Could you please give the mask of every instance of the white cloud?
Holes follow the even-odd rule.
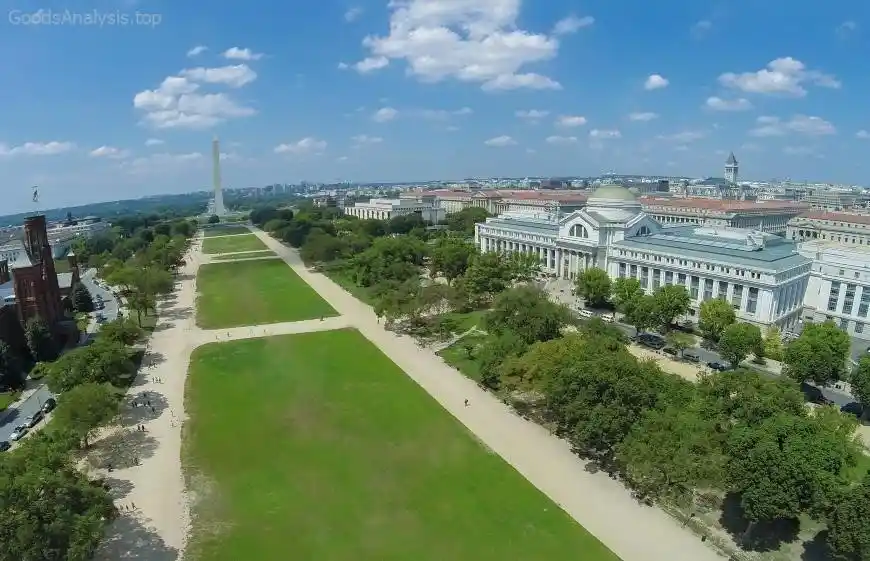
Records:
[[[556,122],[556,125],[562,127],[576,127],[585,125],[587,123],[587,119],[582,116],[578,116],[562,115],[564,116],[559,116]]]
[[[756,119],[756,127],[749,131],[750,136],[760,137],[783,136],[792,133],[802,134],[812,136],[823,136],[836,134],[836,129],[833,124],[819,117],[802,115],[798,114],[793,116],[790,120],[784,121],[777,117],[769,116],[761,116]]]
[[[675,133],[662,135],[658,135],[657,138],[661,140],[683,144],[696,141],[706,137],[708,133],[701,131],[696,131],[688,130]]]
[[[395,0],[390,3],[390,33],[386,36],[367,36],[362,43],[370,51],[369,58],[382,57],[407,63],[409,74],[424,82],[433,83],[449,79],[480,84],[484,90],[536,89],[557,89],[561,87],[557,82],[543,75],[523,71],[527,65],[552,59],[557,55],[559,43],[556,38],[523,30],[518,27],[520,0],[453,0],[449,2],[434,2],[430,0]]]
[[[303,154],[320,153],[328,147],[326,141],[316,139],[312,137],[306,137],[294,143],[284,144],[280,144],[274,148],[274,153],[290,153],[299,155]]]
[[[744,111],[752,108],[752,104],[746,98],[727,99],[714,96],[707,98],[705,105],[707,108],[718,111]]]
[[[391,107],[385,107],[378,110],[373,114],[372,119],[376,122],[381,122],[381,123],[390,121],[396,118],[399,112],[395,109]]]
[[[231,47],[223,53],[224,58],[234,60],[253,61],[261,59],[264,55],[261,53],[256,53],[247,48]]]
[[[591,26],[595,21],[593,17],[587,16],[581,18],[571,15],[557,22],[553,29],[552,33],[555,35],[564,35],[573,33],[585,27]]]
[[[858,26],[857,23],[851,20],[848,20],[843,22],[837,27],[835,31],[838,36],[843,39],[847,38],[853,34],[857,30]]]
[[[154,138],[150,138],[145,141],[145,146],[150,147],[164,144],[164,140]]]
[[[88,154],[92,157],[100,157],[116,159],[122,159],[129,156],[129,151],[109,146],[102,146],[93,150]]]
[[[690,31],[692,36],[698,39],[702,38],[709,32],[712,27],[712,22],[709,20],[701,20],[692,25]]]
[[[464,116],[471,115],[474,111],[468,107],[463,107],[459,109],[450,111],[448,110],[441,110],[425,109],[417,112],[420,117],[431,120],[446,120],[455,116]]]
[[[590,131],[589,136],[594,139],[602,140],[613,139],[617,139],[621,138],[621,131],[614,129],[610,130],[594,129]]]
[[[159,153],[133,159],[134,160],[124,161],[120,163],[120,168],[132,174],[139,175],[161,173],[170,170],[175,170],[180,166],[194,164],[204,164],[204,158],[202,154],[198,152],[174,154],[168,153]]]
[[[791,57],[784,57],[773,60],[764,68],[756,72],[736,73],[730,72],[719,75],[718,82],[724,86],[749,93],[772,94],[788,95],[802,98],[807,93],[806,86],[811,85],[835,89],[840,87],[840,83],[835,77],[813,70],[808,70],[802,62]]]
[[[230,119],[251,116],[257,112],[253,109],[239,104],[225,93],[199,93],[201,83],[237,87],[250,83],[257,75],[245,65],[218,68],[197,68],[182,71],[179,76],[168,76],[156,89],[139,92],[134,97],[133,103],[135,108],[144,112],[142,123],[157,128],[182,128],[199,129],[208,128]]]
[[[661,75],[657,74],[651,74],[646,80],[644,84],[644,89],[649,90],[653,90],[665,88],[669,85],[669,81]]]
[[[180,76],[195,82],[226,85],[234,88],[238,88],[246,85],[256,80],[257,74],[251,68],[244,64],[235,65],[212,68],[204,68],[202,67],[182,70]]]
[[[199,45],[192,48],[187,52],[187,56],[190,57],[195,57],[201,54],[207,50],[207,46]]]
[[[547,117],[550,113],[549,111],[530,109],[532,110],[519,110],[515,112],[515,116],[521,119],[525,120],[529,122],[536,122],[542,119]]]
[[[500,136],[489,139],[484,142],[485,145],[495,147],[502,147],[514,145],[517,143],[512,137],[505,135]]]
[[[574,136],[560,136],[554,135],[546,138],[545,141],[550,144],[571,144],[577,142],[577,138]]]
[[[652,112],[635,112],[629,114],[628,117],[629,120],[637,122],[647,122],[658,118],[660,116],[656,113]]]
[[[859,130],[856,134],[855,136],[860,139],[870,139],[870,131],[864,130]]]
[[[383,137],[374,136],[370,136],[363,134],[352,137],[352,140],[356,146],[360,146],[365,145],[378,144],[383,141]]]
[[[61,141],[50,141],[48,142],[29,142],[16,146],[9,146],[0,142],[0,156],[40,156],[57,155],[69,152],[75,149],[75,144],[71,142]]]
[[[362,74],[369,73],[369,72],[383,68],[389,65],[389,59],[381,56],[374,57],[369,57],[358,62],[351,66],[357,71]],[[346,69],[350,67],[345,63],[339,63],[339,69]]]
[[[357,20],[363,13],[363,9],[360,7],[352,7],[347,10],[344,14],[344,20],[347,22],[352,22]]]

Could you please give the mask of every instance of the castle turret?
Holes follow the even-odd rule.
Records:
[[[725,163],[724,178],[733,183],[737,183],[739,175],[739,165],[737,160],[732,151]]]

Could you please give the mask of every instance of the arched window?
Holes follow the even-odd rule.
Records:
[[[589,234],[587,229],[583,225],[577,224],[570,227],[569,235],[574,237],[589,238]]]
[[[639,236],[647,236],[651,234],[650,230],[647,226],[643,226],[638,230],[636,235]]]

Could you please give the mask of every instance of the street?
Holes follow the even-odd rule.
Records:
[[[582,299],[577,299],[572,293],[573,285],[571,281],[558,279],[545,282],[544,289],[555,300],[567,306],[582,305]],[[854,397],[843,391],[829,387],[819,387],[823,395],[832,401],[839,407],[856,401]],[[698,355],[702,364],[713,362],[728,363],[715,351],[707,349],[700,346],[695,346],[691,350]],[[865,353],[870,342],[856,339],[852,339],[851,358],[855,362]],[[617,321],[613,324],[631,338],[637,333],[634,327]],[[771,377],[777,377],[781,375],[759,367],[755,367],[761,374]]]
[[[48,389],[45,383],[40,380],[35,382],[28,379],[25,393],[32,391],[30,395],[14,404],[0,414],[0,441],[7,441],[16,426],[40,409],[46,400],[53,395]],[[88,269],[82,275],[81,279],[91,294],[95,302],[98,295],[102,296],[105,306],[102,312],[107,321],[113,321],[118,315],[118,302],[109,290],[103,289],[95,283],[96,269]],[[82,342],[87,340],[95,334],[99,327],[98,323],[91,321]]]

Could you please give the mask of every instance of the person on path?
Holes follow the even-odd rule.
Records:
[[[467,399],[464,400],[464,404],[467,408],[469,405],[469,400]]]

